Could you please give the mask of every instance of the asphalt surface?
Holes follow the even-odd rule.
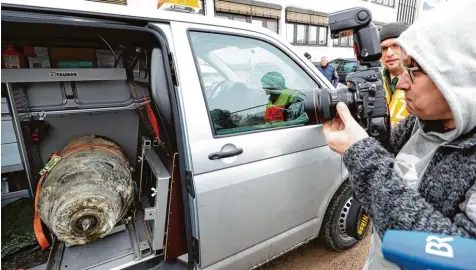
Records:
[[[268,264],[258,269],[267,270],[327,270],[349,270],[362,269],[367,257],[369,244],[371,239],[370,234],[367,237],[351,249],[343,252],[335,252],[328,249],[318,241],[314,240],[305,245],[278,258]]]

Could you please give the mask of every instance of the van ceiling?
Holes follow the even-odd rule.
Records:
[[[64,46],[89,47],[105,47],[104,42],[99,38],[98,34],[102,36],[113,48],[119,45],[123,45],[127,47],[132,46],[136,46],[140,44],[156,44],[157,42],[153,35],[146,31],[135,31],[128,29],[104,28],[108,26],[100,25],[96,27],[86,26],[74,26],[70,25],[25,23],[11,22],[2,22],[2,43],[12,43],[26,45],[36,45],[53,46],[57,45]]]

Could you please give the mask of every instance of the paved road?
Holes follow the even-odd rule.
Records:
[[[337,253],[329,250],[317,241],[315,240],[273,261],[268,264],[261,267],[262,270],[342,270],[357,270],[361,269],[365,262],[367,256],[369,244],[371,238],[369,234],[367,237],[353,248],[344,252]]]

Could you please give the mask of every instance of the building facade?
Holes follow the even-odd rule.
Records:
[[[352,46],[352,38],[344,37],[337,39],[331,39],[328,23],[328,17],[329,13],[354,7],[366,7],[372,12],[373,20],[377,27],[381,27],[386,23],[395,21],[397,17],[398,0],[200,0],[200,8],[199,13],[205,16],[211,16],[241,21],[270,29],[289,41],[303,54],[307,52],[311,54],[313,61],[319,61],[322,56],[326,56],[330,59],[341,58],[355,58]],[[158,0],[87,0],[85,1],[121,4],[136,9],[152,9],[157,8]]]
[[[331,39],[328,23],[328,17],[330,13],[354,7],[366,7],[372,12],[373,22],[379,28],[387,23],[395,21],[405,21],[411,24],[441,2],[445,2],[448,0],[199,0],[200,6],[198,13],[204,16],[211,16],[240,21],[267,28],[275,32],[293,44],[302,55],[306,52],[311,53],[313,61],[319,61],[322,56],[326,56],[330,59],[341,58],[355,58],[352,46],[352,37],[342,37],[338,39]],[[135,9],[156,9],[158,0],[68,0],[72,1],[86,1],[121,4]],[[181,1],[176,0],[176,4]]]
[[[327,56],[331,59],[340,58],[354,58],[354,53],[352,47],[353,42],[351,37],[343,37],[339,39],[331,39],[328,23],[328,15],[333,12],[354,7],[367,7],[372,13],[374,23],[379,27],[389,22],[395,21],[397,17],[397,0],[317,0],[313,1],[309,0],[204,0],[205,16],[214,16],[251,23],[270,29],[288,40],[291,44],[295,45],[297,50],[304,54],[306,52],[311,53],[313,61],[318,61],[323,56]]]

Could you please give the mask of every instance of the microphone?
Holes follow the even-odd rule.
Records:
[[[382,251],[385,259],[407,270],[467,270],[476,269],[476,240],[465,238],[439,234],[412,231],[390,230],[384,233],[382,244]]]

